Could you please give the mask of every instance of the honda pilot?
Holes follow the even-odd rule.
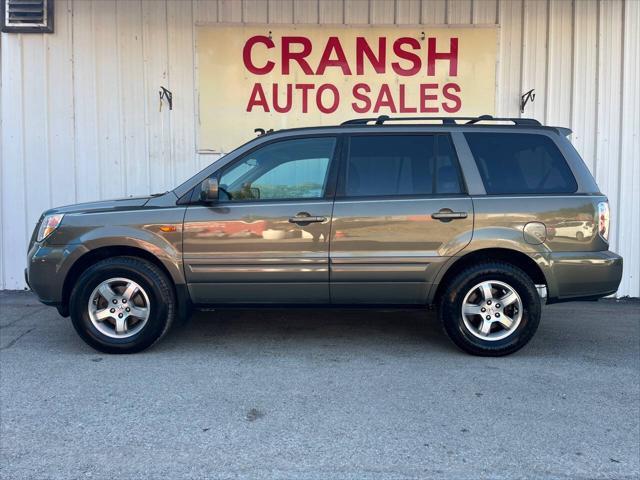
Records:
[[[39,219],[29,245],[26,281],[43,303],[56,306],[62,316],[69,316],[80,337],[95,349],[111,353],[136,353],[159,341],[177,319],[187,318],[192,308],[283,306],[309,307],[344,306],[436,308],[445,332],[458,347],[471,354],[493,356],[513,353],[529,342],[539,325],[543,305],[561,301],[595,299],[616,293],[622,274],[622,258],[609,250],[609,203],[568,138],[569,129],[545,126],[532,119],[456,118],[383,118],[350,120],[338,126],[289,129],[263,134],[219,159],[170,192],[147,197],[85,203],[47,210]]]

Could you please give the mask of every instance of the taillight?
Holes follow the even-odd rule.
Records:
[[[598,203],[598,233],[607,243],[609,236],[610,216],[609,203],[606,201]]]

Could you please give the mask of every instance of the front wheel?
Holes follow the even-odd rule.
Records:
[[[534,284],[528,275],[518,268],[510,264],[499,262],[488,262],[472,266],[459,273],[446,284],[439,303],[439,316],[447,334],[457,346],[468,353],[484,356],[498,356],[510,354],[518,350],[528,343],[533,336],[539,324],[541,313],[540,299]]]
[[[70,298],[70,310],[73,326],[83,340],[95,349],[107,353],[135,353],[147,348],[159,340],[168,330],[174,320],[176,309],[175,295],[170,281],[163,271],[151,262],[135,257],[115,257],[100,261],[88,268],[77,281]]]

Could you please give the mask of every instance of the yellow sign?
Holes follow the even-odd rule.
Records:
[[[227,152],[255,136],[254,128],[274,129],[337,124],[347,119],[383,115],[410,116],[470,116],[495,113],[495,76],[497,53],[497,28],[361,27],[345,27],[310,25],[291,27],[268,25],[219,25],[198,27],[197,39],[199,112],[199,151]]]

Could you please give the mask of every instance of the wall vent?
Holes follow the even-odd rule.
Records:
[[[2,10],[2,32],[15,33],[53,33],[53,8],[54,0],[1,0]]]

